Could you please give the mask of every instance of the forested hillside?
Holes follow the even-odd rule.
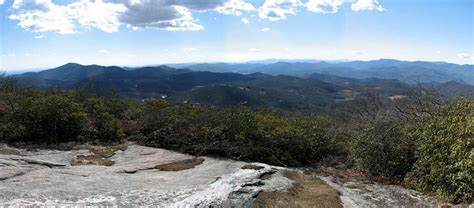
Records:
[[[59,90],[39,90],[22,86],[15,77],[1,77],[0,82],[0,143],[23,146],[37,145],[56,148],[72,148],[71,144],[83,143],[110,144],[131,141],[148,146],[170,149],[195,155],[206,155],[246,161],[257,161],[280,166],[303,167],[336,166],[340,168],[355,168],[366,171],[372,179],[389,181],[396,184],[405,184],[420,191],[437,194],[450,202],[459,203],[463,202],[472,203],[474,192],[472,185],[474,173],[473,159],[474,117],[474,101],[468,98],[450,99],[435,92],[421,87],[402,98],[387,99],[384,95],[374,92],[362,93],[342,104],[332,106],[337,114],[322,116],[288,112],[266,106],[255,109],[244,103],[226,108],[189,103],[174,103],[163,100],[135,101],[122,99],[118,96],[98,96],[79,91]],[[304,90],[314,85],[323,93],[330,93],[338,90],[330,84],[286,76],[270,78],[271,82],[263,85],[276,89],[297,88]],[[224,80],[245,80],[250,78],[240,75],[226,74]],[[235,88],[216,89],[226,95],[232,93]],[[262,80],[251,80],[252,87],[261,87]],[[221,98],[210,97],[217,100]]]

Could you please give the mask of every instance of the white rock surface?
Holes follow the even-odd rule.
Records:
[[[210,205],[221,206],[250,206],[251,197],[261,191],[285,190],[292,185],[292,181],[284,177],[278,172],[258,186],[242,186],[260,181],[259,176],[266,172],[273,171],[278,168],[263,164],[258,164],[266,168],[259,170],[240,169],[245,163],[236,161],[215,159],[206,157],[204,163],[194,168],[180,171],[161,171],[152,168],[160,164],[192,158],[191,156],[161,149],[147,147],[136,145],[130,145],[127,150],[117,152],[111,159],[116,163],[112,166],[98,166],[94,165],[70,166],[69,162],[78,155],[91,154],[86,150],[62,151],[43,150],[34,152],[22,150],[22,156],[10,155],[0,155],[0,206],[76,206],[125,206],[129,205],[140,206],[147,206],[156,205],[166,207],[206,207]]]
[[[332,176],[327,176],[323,177],[318,177],[337,190],[341,193],[340,197],[344,208],[357,208],[361,207],[368,208],[377,208],[381,207],[388,208],[397,208],[401,207],[408,208],[433,208],[442,207],[443,202],[434,197],[428,196],[413,190],[407,189],[399,186],[389,185],[385,185],[365,180],[361,180],[351,179],[347,182],[343,182]],[[451,205],[449,207],[465,207],[468,205]]]
[[[240,169],[247,163],[242,162],[204,157],[206,161],[194,168],[180,171],[162,171],[153,168],[157,165],[192,158],[192,156],[161,149],[147,147],[131,144],[126,151],[118,151],[111,159],[116,163],[111,166],[98,166],[94,165],[72,166],[68,163],[77,156],[92,154],[89,150],[78,150],[68,151],[46,150],[33,151],[21,150],[21,155],[0,155],[0,207],[23,207],[27,206],[42,207],[53,207],[123,206],[132,207],[140,206],[177,207],[250,207],[253,199],[260,191],[286,191],[294,182],[282,175],[282,168],[256,163],[264,168],[260,170]],[[442,204],[432,198],[411,190],[396,186],[388,186],[366,181],[352,180],[348,182],[342,182],[331,176],[319,177],[341,193],[341,199],[345,207],[438,207]],[[265,173],[272,173],[269,179],[261,180],[260,176]]]

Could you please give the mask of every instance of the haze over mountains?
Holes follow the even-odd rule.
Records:
[[[442,82],[455,81],[463,83],[474,84],[474,65],[460,65],[443,62],[428,62],[418,61],[414,62],[393,60],[394,59],[379,59],[381,60],[369,61],[328,62],[315,60],[287,61],[277,61],[273,60],[258,62],[254,62],[239,64],[220,63],[206,64],[198,64],[187,66],[186,68],[197,71],[229,72],[244,73],[252,73],[257,72],[275,75],[286,75],[306,77],[315,73],[340,76],[350,78],[362,79],[367,78],[396,79],[407,83],[426,82]]]
[[[221,106],[229,106],[244,102],[254,106],[263,105],[293,111],[326,112],[332,106],[344,101],[350,101],[359,95],[375,92],[387,98],[406,95],[418,83],[423,83],[448,96],[474,96],[474,65],[459,65],[440,62],[411,62],[383,59],[375,61],[328,62],[314,61],[303,62],[287,60],[288,62],[274,60],[246,63],[210,63],[182,65],[177,68],[163,65],[150,67],[124,68],[115,66],[83,65],[71,63],[52,69],[36,72],[25,73],[16,76],[22,84],[42,89],[55,88],[80,90],[98,94],[114,94],[127,98],[139,100],[146,99],[165,99],[177,102],[188,102]]]

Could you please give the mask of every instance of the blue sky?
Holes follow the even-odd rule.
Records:
[[[0,70],[9,71],[55,67],[70,62],[89,64],[133,66],[186,62],[209,62],[213,61],[236,62],[272,58],[338,60],[342,59],[365,60],[388,58],[408,60],[444,61],[462,64],[474,64],[474,1],[469,0],[200,0],[24,0],[0,0],[1,59]]]

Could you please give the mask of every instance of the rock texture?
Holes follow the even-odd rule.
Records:
[[[130,144],[127,149],[112,148],[115,153],[103,154],[105,158],[114,162],[111,166],[85,164],[76,166],[70,164],[80,156],[98,154],[100,151],[85,147],[81,149],[68,151],[48,150],[39,150],[35,151],[19,149],[4,151],[5,154],[0,154],[0,207],[50,206],[73,207],[96,206],[121,206],[198,207],[251,207],[254,199],[260,192],[286,192],[296,183],[284,176],[286,169],[259,163],[248,164],[243,162],[202,157],[199,162],[173,171],[162,171],[156,168],[163,164],[180,164],[184,161],[194,161],[192,156],[171,151]],[[319,176],[321,180],[340,192],[340,198],[344,207],[438,207],[443,205],[431,197],[425,196],[417,192],[399,187],[382,185],[368,181],[349,180],[343,182],[332,176]],[[298,183],[305,190],[308,183]]]
[[[80,155],[93,154],[88,150],[57,151],[47,150],[31,151],[21,150],[21,155],[0,155],[0,206],[94,206],[113,205],[124,206],[128,205],[143,206],[159,205],[165,207],[206,207],[210,205],[227,207],[234,206],[240,207],[251,206],[252,198],[261,191],[284,191],[292,185],[292,181],[278,173],[280,169],[263,164],[256,164],[263,167],[259,170],[249,169],[241,169],[246,163],[228,160],[222,160],[205,157],[203,163],[190,169],[175,171],[161,171],[155,168],[158,165],[194,158],[191,156],[161,149],[152,148],[136,145],[131,145],[124,151],[119,150],[110,159],[114,161],[114,165],[110,166],[87,165],[71,166],[70,162]],[[258,177],[267,173],[273,173],[269,179],[263,181]]]
[[[447,204],[432,196],[428,196],[413,190],[403,188],[403,187],[392,185],[384,185],[366,180],[354,179],[347,179],[347,181],[342,181],[335,177],[331,176],[323,176],[319,177],[329,185],[340,192],[340,197],[344,208],[356,208],[360,207],[369,208],[376,208],[380,207],[393,208],[403,207],[408,208],[421,208],[444,207],[474,208],[474,205],[469,205],[463,204],[457,205]]]

